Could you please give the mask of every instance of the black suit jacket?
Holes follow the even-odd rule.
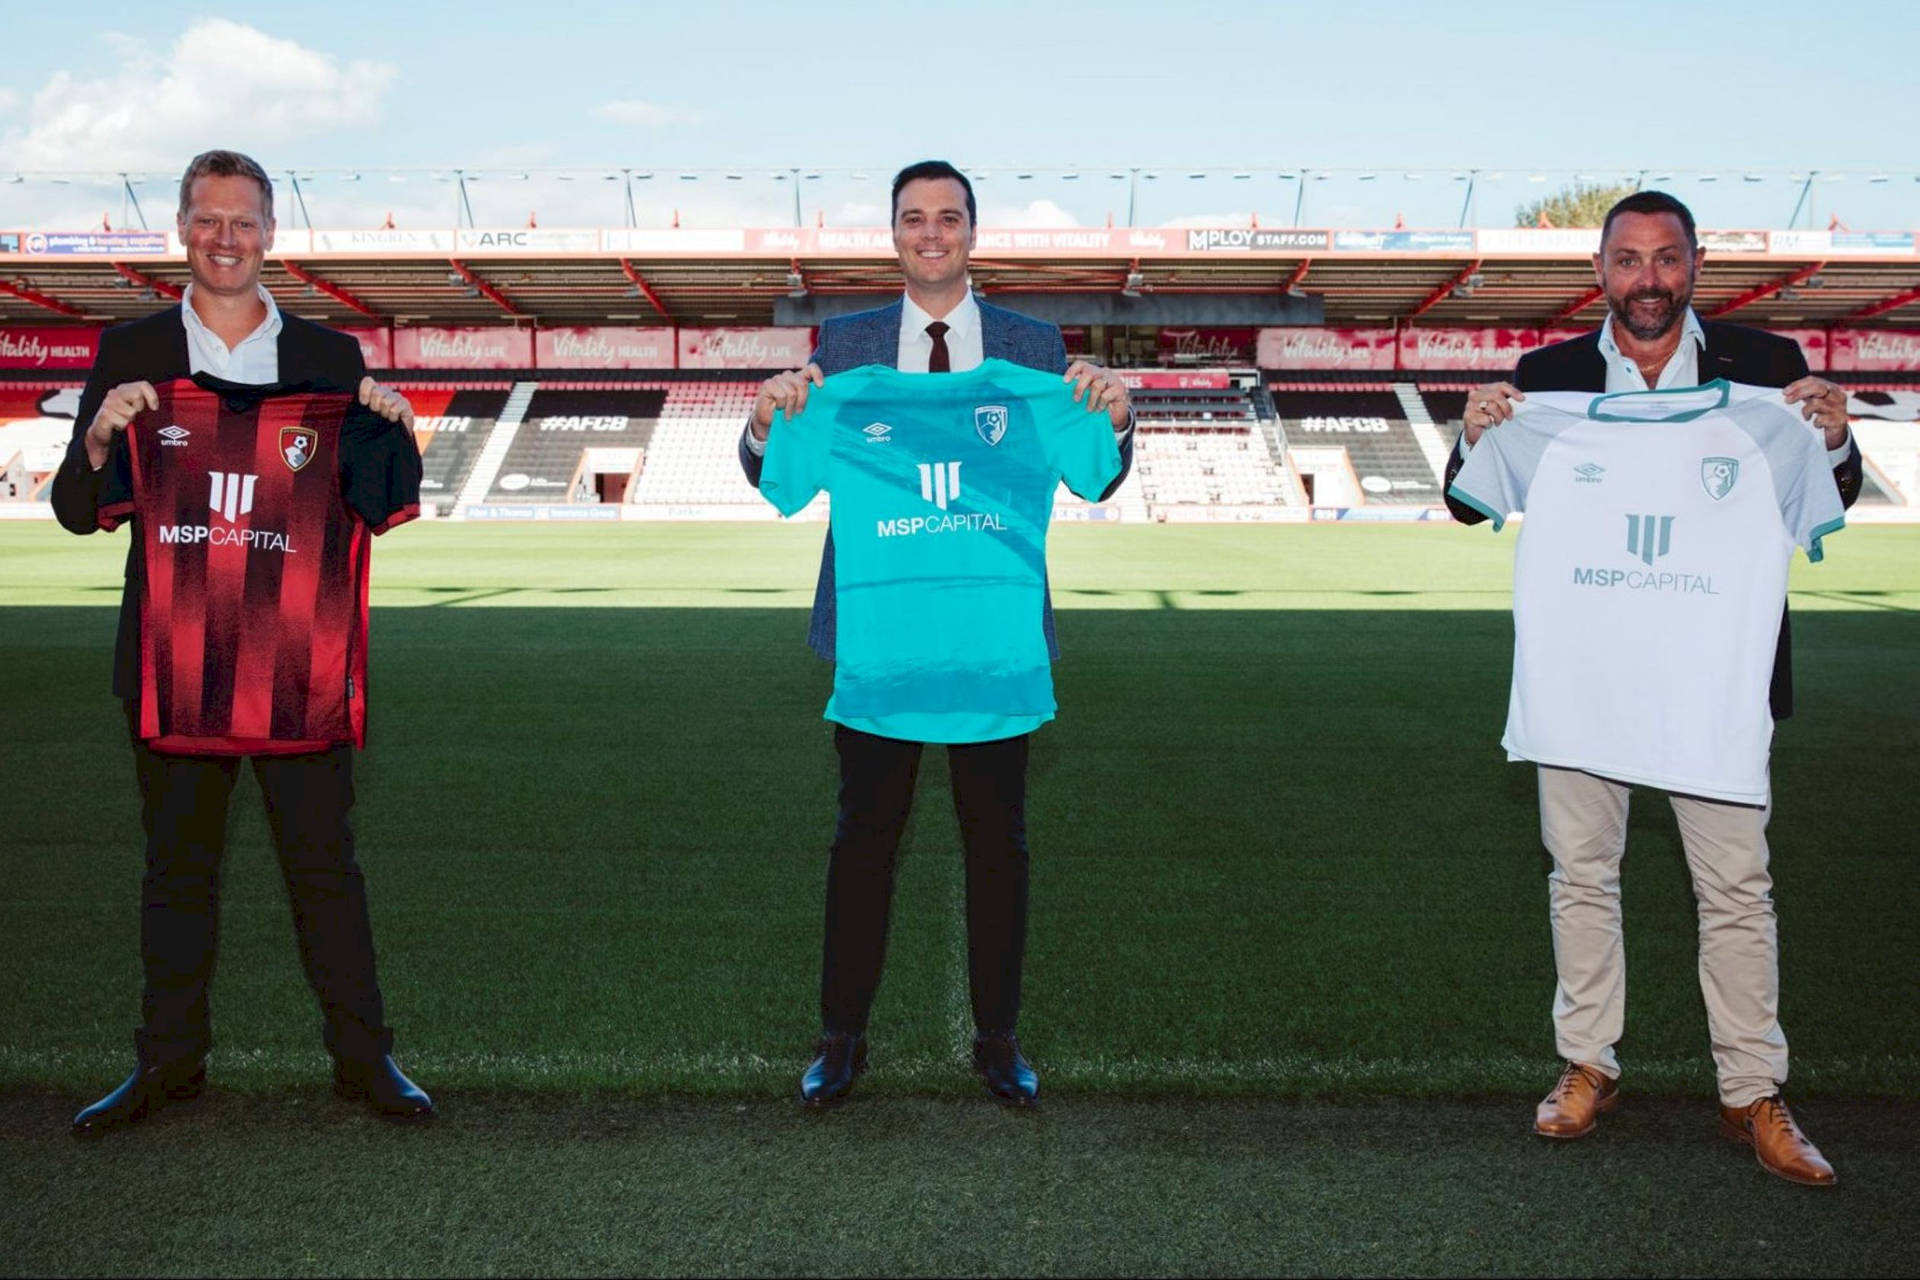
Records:
[[[1702,384],[1721,378],[1753,386],[1781,388],[1809,374],[1804,355],[1793,339],[1731,323],[1703,321],[1705,343],[1699,355],[1699,379]],[[1519,362],[1512,380],[1521,392],[1556,391],[1605,392],[1607,369],[1599,347],[1599,330],[1589,334],[1527,353]],[[1775,720],[1789,718],[1793,709],[1789,620],[1784,608],[1770,688],[1770,704]],[[1850,441],[1847,457],[1834,468],[1834,478],[1844,507],[1850,507],[1860,494],[1864,469],[1857,445]],[[1445,479],[1447,509],[1462,523],[1474,524],[1487,517],[1451,496],[1451,486],[1464,461],[1457,448],[1451,453]]]
[[[98,488],[105,469],[97,473],[89,466],[83,437],[108,391],[123,383],[143,380],[154,384],[190,376],[191,368],[180,304],[147,317],[105,330],[101,337],[97,358],[83,390],[69,447],[52,485],[52,503],[58,522],[75,534],[90,534],[99,528],[97,514]],[[284,313],[277,348],[281,382],[314,382],[354,389],[366,372],[359,343],[351,336]],[[138,600],[143,571],[137,536],[131,538],[115,648],[112,691],[124,700],[139,696]]]

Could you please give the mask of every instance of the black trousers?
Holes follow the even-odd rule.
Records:
[[[135,737],[133,747],[146,841],[141,921],[144,985],[136,1048],[142,1065],[198,1060],[212,1045],[208,990],[216,967],[220,876],[229,800],[239,774],[241,757],[161,755]],[[320,754],[250,758],[263,794],[272,837],[291,906],[304,975],[320,1001],[325,1046],[338,1057],[374,1061],[391,1050],[392,1039],[377,978],[367,898],[348,817],[353,801],[353,748],[342,746]],[[129,703],[130,727],[137,710]]]
[[[883,967],[898,848],[910,811],[923,743],[884,738],[836,725],[835,744],[840,763],[839,815],[828,869],[821,991],[822,1024],[827,1032],[865,1033]],[[1029,738],[1025,736],[948,748],[953,797],[964,846],[970,996],[975,1026],[981,1032],[1012,1032],[1018,1019],[1027,916],[1029,863],[1024,814]]]

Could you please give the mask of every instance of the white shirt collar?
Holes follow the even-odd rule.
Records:
[[[245,337],[234,349],[265,339],[276,338],[282,327],[282,317],[276,302],[264,285],[257,285],[258,295],[266,307],[266,314],[259,326]],[[181,299],[183,320],[191,337],[225,346],[224,342],[206,325],[192,305],[194,285],[190,282],[185,288]]]
[[[981,314],[975,297],[970,288],[948,315],[942,318],[949,327],[948,334],[949,342],[961,337],[970,338],[980,333]],[[922,334],[934,318],[916,303],[910,296],[903,293],[902,310],[902,333]]]
[[[1609,361],[1622,360],[1623,356],[1613,332],[1615,318],[1610,309],[1600,328],[1599,351]],[[1698,350],[1703,350],[1705,344],[1704,329],[1694,309],[1688,306],[1682,325],[1681,348],[1691,340]]]

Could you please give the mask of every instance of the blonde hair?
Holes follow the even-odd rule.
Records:
[[[179,218],[187,217],[193,183],[201,177],[246,177],[255,181],[261,189],[265,220],[270,223],[273,219],[273,191],[271,179],[263,168],[249,156],[230,150],[211,150],[197,155],[189,164],[181,180],[179,198]]]

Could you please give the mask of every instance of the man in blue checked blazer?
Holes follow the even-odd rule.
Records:
[[[1116,491],[1131,467],[1133,418],[1125,385],[1117,375],[1082,361],[1069,364],[1059,327],[978,301],[966,273],[978,218],[974,194],[966,176],[946,162],[929,160],[902,170],[893,180],[893,236],[904,279],[903,299],[886,307],[824,321],[809,366],[777,375],[762,385],[738,448],[746,479],[757,487],[775,411],[791,417],[805,409],[809,391],[834,374],[875,363],[910,372],[965,372],[992,357],[1063,376],[1091,411],[1109,415],[1122,465],[1101,499]],[[803,1105],[825,1107],[844,1098],[867,1063],[866,1027],[882,969],[897,850],[910,810],[923,745],[835,725],[835,744],[840,764],[839,814],[829,862],[821,991],[822,1041],[799,1087]],[[1024,819],[1028,734],[994,741],[949,745],[949,765],[966,858],[969,979],[975,1030],[972,1059],[993,1097],[1017,1106],[1036,1102],[1039,1084],[1015,1037],[1026,929],[1029,864]],[[835,558],[830,533],[825,544],[809,629],[809,646],[823,659],[835,659]],[[1059,657],[1049,598],[1042,613],[1049,656]]]

